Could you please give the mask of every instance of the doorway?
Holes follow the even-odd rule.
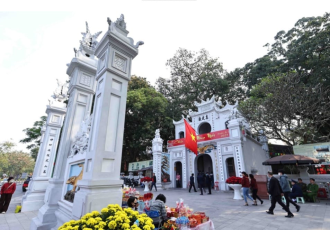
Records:
[[[229,157],[231,158],[227,158],[226,161],[228,176],[228,178],[232,176],[236,176],[235,164],[234,159],[233,157]]]
[[[209,172],[209,173],[213,172],[213,166],[211,157],[207,154],[200,154],[199,156],[198,154],[196,165],[197,163],[197,172],[195,173],[201,172],[205,173]]]
[[[175,166],[174,164],[175,170],[174,169],[175,173],[175,177],[174,175],[175,184],[175,188],[182,188],[182,163],[180,162],[175,162]],[[180,179],[178,181],[177,179],[177,175],[180,175]]]

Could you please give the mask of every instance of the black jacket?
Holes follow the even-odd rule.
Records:
[[[153,176],[152,178],[154,183],[156,183],[156,176]]]
[[[206,175],[205,182],[207,187],[208,186],[211,184],[211,179],[210,175]]]
[[[268,193],[272,196],[276,196],[281,195],[282,192],[283,194],[283,191],[278,180],[278,179],[274,178],[276,177],[271,177],[270,182],[269,180],[269,184]]]
[[[190,179],[190,185],[194,185],[194,176],[191,176]]]
[[[204,178],[203,174],[199,174],[197,178],[198,186],[201,187],[202,186],[203,188],[204,184]]]

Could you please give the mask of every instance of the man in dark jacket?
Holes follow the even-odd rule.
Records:
[[[207,171],[205,180],[206,184],[207,189],[208,187],[209,193],[207,194],[211,194],[211,178],[208,172]]]
[[[303,193],[301,187],[299,186],[297,181],[293,180],[291,180],[292,187],[292,191],[289,196],[290,196],[291,199],[296,199],[296,197],[303,197]]]
[[[278,175],[280,176],[280,180],[279,180],[281,187],[283,191],[286,202],[286,205],[289,209],[289,205],[290,203],[293,204],[296,208],[298,213],[300,209],[300,206],[293,202],[291,198],[290,200],[289,194],[290,196],[291,191],[288,179],[288,176],[285,174],[283,169],[279,169],[281,170],[278,170]]]
[[[273,174],[272,172],[268,172],[268,177],[270,177],[269,183],[269,187],[268,194],[272,195],[271,196],[271,207],[268,209],[270,210],[265,212],[272,215],[274,215],[273,209],[274,211],[276,204],[276,202],[279,203],[288,214],[286,217],[290,218],[294,217],[289,208],[282,202],[281,198],[284,194],[279,182],[274,176],[273,178]]]
[[[152,182],[150,191],[152,191],[153,186],[154,186],[156,191],[157,191],[156,182],[156,178],[155,173],[153,173]]]
[[[202,173],[200,171],[197,178],[198,185],[201,191],[201,194],[199,195],[203,195],[204,180],[204,177]]]
[[[194,187],[194,191],[197,192],[195,186],[195,185],[194,181],[195,183],[194,178],[194,174],[193,172],[190,178],[190,183],[189,192],[190,192],[192,187]]]

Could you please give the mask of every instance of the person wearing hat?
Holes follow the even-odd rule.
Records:
[[[306,193],[303,195],[307,198],[306,200],[313,202],[315,202],[317,195],[319,187],[318,186],[315,182],[315,179],[314,178],[310,178],[310,184],[308,184]]]
[[[299,186],[297,181],[293,180],[291,180],[292,187],[292,191],[289,196],[291,200],[292,199],[296,199],[296,197],[303,197],[303,193],[301,187]],[[299,208],[300,210],[300,205]]]
[[[14,179],[13,177],[9,177],[8,180],[8,182],[4,184],[1,188],[0,195],[1,193],[0,202],[0,213],[4,214],[7,212],[12,196],[16,189],[16,184],[14,183]]]
[[[290,203],[294,205],[296,208],[298,213],[300,209],[300,206],[299,206],[290,199],[289,196],[291,192],[290,184],[289,183],[288,176],[285,174],[283,169],[279,169],[281,170],[278,170],[278,175],[280,176],[280,180],[279,180],[281,187],[283,191],[286,202],[286,206],[289,208]]]

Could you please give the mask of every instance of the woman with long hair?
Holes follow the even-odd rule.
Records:
[[[9,177],[8,180],[8,182],[4,184],[1,188],[0,195],[1,193],[0,202],[0,213],[4,214],[7,212],[12,196],[16,189],[16,184],[14,183],[14,179],[13,177]]]
[[[257,195],[258,191],[258,187],[257,184],[256,179],[255,179],[253,174],[249,174],[250,180],[251,182],[252,196],[254,200],[254,204],[253,205],[257,206],[257,202],[256,199],[258,199],[261,203],[262,204],[263,204],[263,200],[261,200],[261,198]]]
[[[243,176],[242,179],[242,181],[243,195],[245,202],[245,206],[248,206],[247,199],[248,198],[253,201],[254,201],[252,197],[249,194],[250,183],[249,181],[248,174],[245,172],[241,172]]]

